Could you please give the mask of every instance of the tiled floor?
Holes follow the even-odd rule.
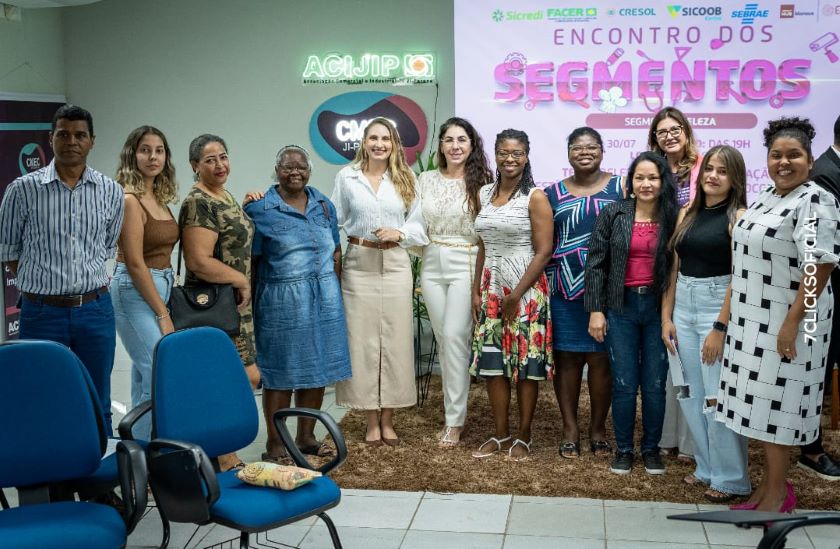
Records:
[[[363,490],[343,490],[341,504],[328,513],[334,520],[345,548],[384,549],[446,549],[540,549],[544,548],[609,549],[681,549],[755,547],[761,536],[760,530],[740,530],[733,527],[668,520],[668,515],[723,508],[669,503],[514,496],[508,495],[446,494],[426,492],[390,492]],[[270,539],[287,547],[314,548],[332,547],[327,530],[321,521],[314,518],[270,532]],[[205,547],[236,537],[238,533],[220,526],[203,526],[194,534],[195,526],[175,524],[173,528],[170,548]],[[815,549],[837,549],[840,544],[840,527],[817,527],[798,532],[788,540],[788,547]],[[128,405],[130,364],[123,350],[118,348],[112,387],[116,424]],[[151,509],[129,538],[128,548],[158,547],[161,539],[161,528],[156,509]],[[258,461],[265,442],[265,432],[263,428],[254,443],[238,454],[245,461]],[[328,389],[324,406],[337,420],[343,416],[343,410],[335,406],[332,391]]]

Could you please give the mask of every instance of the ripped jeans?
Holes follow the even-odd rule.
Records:
[[[695,477],[717,491],[729,494],[748,495],[751,491],[747,462],[747,440],[714,419],[716,401],[719,389],[721,365],[719,361],[712,365],[702,364],[701,351],[704,342],[718,316],[724,301],[730,276],[699,278],[685,276],[680,273],[677,283],[673,321],[677,330],[678,349],[689,394],[687,398],[677,397],[696,447],[695,455],[696,463]]]
[[[625,289],[624,307],[622,312],[607,310],[608,327],[606,341],[609,354],[613,380],[612,413],[617,449],[619,453],[633,452],[633,438],[635,426],[637,393],[641,388],[642,404],[642,430],[641,453],[658,452],[658,444],[661,438],[665,408],[665,386],[668,368],[667,351],[661,339],[660,299],[654,293],[640,294]]]

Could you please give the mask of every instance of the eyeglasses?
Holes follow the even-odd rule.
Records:
[[[465,136],[461,136],[456,139],[452,138],[453,137],[448,137],[441,139],[442,143],[450,146],[456,143],[460,145],[465,145],[469,143],[470,139]]]
[[[310,167],[306,166],[302,166],[296,165],[292,166],[288,165],[277,165],[281,171],[285,173],[290,173],[294,171],[303,172],[308,172]]]
[[[497,150],[495,154],[498,159],[504,160],[510,157],[512,157],[517,160],[524,158],[527,154],[524,150],[507,151]]]
[[[601,150],[601,146],[596,144],[592,144],[583,146],[579,145],[575,145],[568,148],[571,153],[578,154],[582,152],[590,153],[594,154]]]
[[[667,129],[662,129],[655,132],[657,139],[662,139],[670,135],[672,137],[677,137],[681,135],[683,131],[683,127],[678,125]]]

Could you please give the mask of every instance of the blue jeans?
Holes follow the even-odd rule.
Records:
[[[718,491],[729,494],[747,495],[751,492],[747,463],[747,439],[741,436],[715,420],[715,407],[706,400],[717,400],[720,381],[721,362],[710,365],[702,364],[701,359],[702,346],[720,312],[731,276],[697,278],[678,275],[673,321],[677,329],[678,350],[683,367],[684,376],[689,388],[689,397],[677,399],[696,446],[695,454],[696,466],[694,476]]]
[[[633,438],[635,426],[637,393],[641,386],[642,406],[642,423],[643,431],[641,443],[642,454],[657,451],[662,432],[665,406],[665,385],[668,367],[667,352],[661,338],[660,300],[653,294],[639,294],[626,289],[623,312],[607,311],[608,326],[606,340],[611,365],[613,381],[612,410],[616,442],[618,452],[633,452]]]
[[[151,374],[154,349],[161,336],[160,328],[154,312],[136,288],[125,264],[117,262],[111,285],[117,332],[132,362],[131,379],[131,405],[133,409],[151,398]],[[166,270],[149,269],[157,291],[164,303],[168,302],[174,279],[171,268]],[[151,440],[151,414],[145,414],[135,425],[132,431],[135,437],[144,440]]]
[[[110,296],[107,292],[80,307],[57,307],[23,298],[20,315],[20,339],[40,339],[53,341],[67,346],[76,354],[88,371],[98,395],[104,418],[106,434],[112,437],[110,386],[115,350],[116,338],[113,306]]]

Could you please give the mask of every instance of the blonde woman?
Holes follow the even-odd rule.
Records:
[[[172,250],[179,237],[179,227],[168,206],[177,199],[175,173],[167,140],[161,131],[151,126],[141,126],[130,133],[121,152],[116,179],[124,189],[125,210],[115,270],[110,286],[115,316],[116,330],[132,361],[131,378],[131,405],[135,407],[150,399],[152,354],[156,343],[163,336],[175,330],[166,306],[173,283],[173,276],[170,258]],[[148,440],[152,429],[148,413],[134,426],[134,435],[138,438]]]
[[[394,408],[413,406],[416,401],[412,340],[412,277],[407,247],[427,245],[428,241],[423,228],[419,197],[413,172],[408,167],[398,132],[389,120],[380,117],[372,120],[365,129],[362,143],[353,162],[337,173],[332,199],[337,211],[338,222],[347,235],[348,241],[341,277],[353,377],[336,385],[336,404],[366,411],[367,429],[365,440],[367,444],[396,446],[401,442],[394,429]]]

